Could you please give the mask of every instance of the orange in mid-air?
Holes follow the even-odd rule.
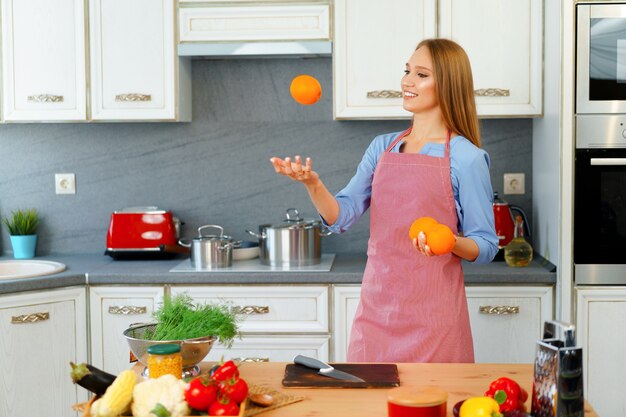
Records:
[[[449,227],[443,224],[437,224],[430,227],[426,232],[426,244],[435,255],[442,255],[451,252],[456,242],[455,236]]]
[[[313,105],[322,97],[322,90],[321,85],[317,79],[309,75],[297,75],[292,81],[290,87],[290,92],[293,99],[300,104],[307,105]]]
[[[418,236],[420,231],[426,232],[426,230],[435,225],[439,223],[432,217],[425,216],[419,218],[413,222],[409,230],[409,236],[411,240],[416,239]]]

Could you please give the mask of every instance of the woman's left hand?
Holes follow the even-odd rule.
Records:
[[[429,247],[426,243],[426,237],[423,231],[421,231],[418,236],[417,238],[413,239],[413,244],[414,246],[422,255],[427,256],[435,256],[435,254],[431,251]]]

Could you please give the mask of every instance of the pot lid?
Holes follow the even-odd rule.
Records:
[[[223,233],[224,229],[218,225],[203,225],[198,228],[198,237],[193,240],[207,240],[232,241],[233,239],[232,237]],[[207,234],[205,230],[214,229],[220,233],[212,234]]]
[[[276,225],[272,225],[269,227],[276,228],[286,228],[295,229],[308,228],[321,225],[321,221],[318,219],[305,219],[301,217],[297,209],[293,208],[286,209],[286,219],[283,220],[283,223]]]

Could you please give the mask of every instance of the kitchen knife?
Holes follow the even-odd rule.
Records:
[[[294,359],[294,363],[318,370],[319,375],[325,376],[341,380],[345,380],[364,383],[367,382],[362,379],[358,377],[348,373],[338,370],[334,368],[328,364],[313,358],[301,355],[297,355]]]

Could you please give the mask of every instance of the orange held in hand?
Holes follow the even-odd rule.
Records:
[[[449,227],[443,224],[437,224],[430,227],[426,232],[426,244],[435,255],[442,255],[451,252],[456,242],[454,234]]]
[[[322,89],[318,80],[310,75],[299,75],[292,80],[290,88],[290,92],[293,99],[300,104],[307,105],[313,105],[322,97]]]
[[[432,217],[425,216],[421,217],[414,221],[410,228],[409,232],[409,236],[412,241],[418,237],[420,231],[426,232],[426,230],[435,225],[439,223]]]

